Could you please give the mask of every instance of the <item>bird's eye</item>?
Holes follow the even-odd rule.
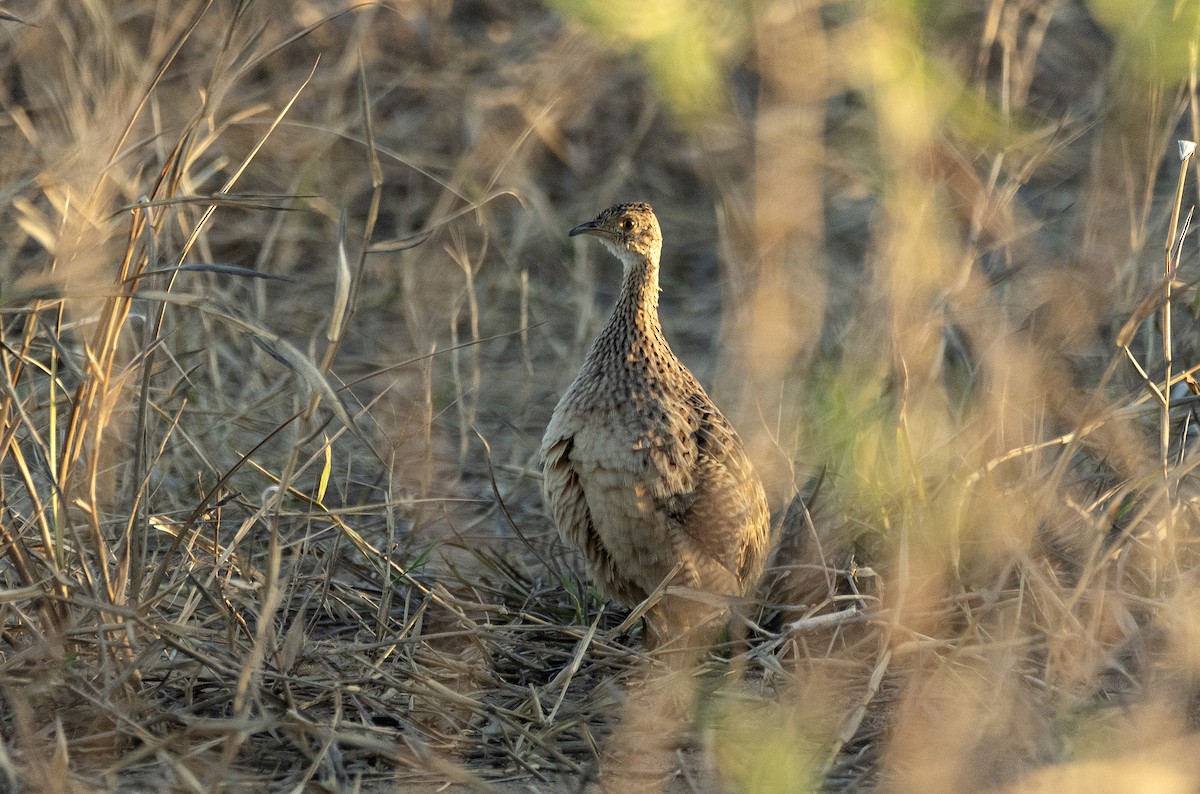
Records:
[[[627,232],[633,230],[633,222],[630,218],[625,218],[619,224],[621,229]]]

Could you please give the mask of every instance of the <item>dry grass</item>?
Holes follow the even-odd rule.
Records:
[[[0,789],[37,790],[433,790],[447,783],[474,790],[571,791],[600,776],[666,775],[670,791],[1194,791],[1200,783],[1200,491],[1194,471],[1197,263],[1191,230],[1197,163],[1176,158],[1175,138],[1199,139],[1195,3],[1160,4],[1136,16],[1117,3],[987,0],[967,4],[722,2],[494,3],[13,0],[0,19]],[[617,199],[651,200],[667,234],[663,311],[669,337],[741,427],[780,512],[800,490],[752,637],[692,681],[662,678],[639,648],[637,617],[598,602],[539,509],[535,463],[540,430],[616,289],[610,262],[564,240],[564,230]]]

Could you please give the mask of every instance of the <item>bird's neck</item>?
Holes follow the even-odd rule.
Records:
[[[620,294],[607,323],[592,345],[584,364],[584,382],[605,382],[611,387],[605,393],[604,400],[622,399],[639,390],[646,380],[677,369],[678,363],[663,333],[658,314],[659,292],[657,259],[622,259],[625,266]]]
[[[655,258],[631,257],[623,262],[624,272],[621,291],[609,322],[609,328],[623,327],[637,336],[648,336],[659,339],[663,336],[659,318],[659,265]]]

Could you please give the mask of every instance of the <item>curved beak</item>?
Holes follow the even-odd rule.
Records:
[[[574,227],[569,231],[568,236],[573,237],[582,234],[589,234],[600,235],[606,233],[598,224],[596,220],[592,220],[578,225]]]

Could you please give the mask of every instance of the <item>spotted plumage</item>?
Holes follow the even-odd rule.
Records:
[[[706,625],[710,628],[725,610],[723,597],[744,596],[760,577],[768,545],[769,515],[764,492],[736,433],[689,370],[676,358],[663,334],[658,316],[660,227],[649,204],[618,204],[569,232],[595,236],[622,262],[624,273],[620,295],[606,325],[591,347],[580,371],[556,407],[542,442],[544,501],[563,537],[583,552],[589,574],[602,594],[629,606],[637,605],[670,577],[668,584],[690,587],[697,597],[670,593],[647,613],[650,645],[662,645]]]

